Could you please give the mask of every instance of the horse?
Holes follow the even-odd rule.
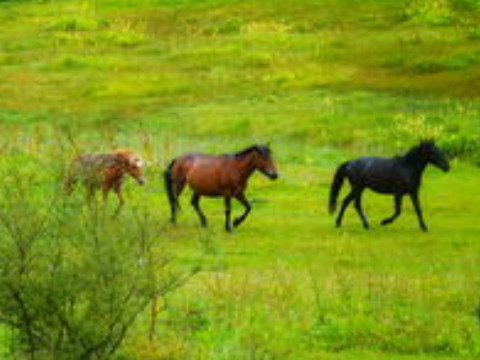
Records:
[[[256,169],[272,180],[278,179],[278,174],[271,155],[271,151],[268,145],[254,145],[236,153],[218,156],[199,154],[187,154],[173,159],[164,173],[164,180],[171,211],[171,222],[176,224],[176,217],[179,206],[178,198],[187,184],[193,191],[191,204],[199,217],[202,226],[207,227],[207,219],[200,207],[200,200],[202,196],[213,197],[223,197],[225,206],[225,228],[228,233],[234,232],[230,223],[231,209],[231,198],[237,199],[245,208],[242,215],[234,219],[232,227],[237,228],[246,218],[251,210],[251,206],[245,195],[248,180]]]
[[[403,155],[390,158],[374,157],[362,157],[342,163],[336,170],[330,191],[329,208],[330,213],[334,214],[336,210],[336,202],[345,177],[350,181],[351,191],[344,199],[339,213],[336,219],[336,226],[340,228],[345,210],[352,200],[366,230],[370,227],[362,208],[361,198],[363,191],[367,188],[379,193],[394,195],[394,215],[381,221],[381,225],[389,225],[401,214],[403,196],[409,194],[417,215],[421,229],[426,232],[428,228],[424,220],[419,199],[419,191],[423,173],[427,165],[431,164],[446,172],[450,170],[450,165],[446,157],[436,145],[433,140],[426,140],[415,146]]]
[[[74,186],[77,182],[82,182],[87,191],[87,197],[90,201],[94,196],[96,190],[102,189],[104,202],[106,203],[110,190],[113,190],[117,195],[119,203],[115,215],[119,213],[124,204],[124,199],[122,193],[122,185],[127,174],[136,180],[139,185],[144,185],[146,182],[142,172],[143,162],[141,158],[133,152],[128,150],[117,150],[111,153],[93,154],[86,154],[79,156],[72,161],[66,178],[64,182],[65,192],[67,196],[73,192]]]

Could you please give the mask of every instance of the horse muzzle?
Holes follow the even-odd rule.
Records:
[[[146,183],[146,182],[145,178],[141,177],[137,177],[139,178],[136,178],[137,183],[140,185],[145,185]]]
[[[272,173],[268,173],[266,174],[269,179],[274,180],[278,179],[279,176],[277,172],[270,172]]]
[[[445,161],[440,163],[439,162],[438,166],[441,170],[445,172],[449,172],[450,168],[450,165],[448,161]]]

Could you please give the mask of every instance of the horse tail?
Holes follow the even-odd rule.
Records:
[[[75,182],[75,178],[71,175],[69,174],[63,181],[63,191],[65,195],[70,196],[73,191],[74,186]]]
[[[63,185],[63,191],[65,195],[69,196],[73,192],[75,184],[76,184],[78,180],[78,176],[77,172],[75,168],[77,160],[76,158],[65,170],[64,168]]]
[[[172,209],[178,209],[179,205],[178,198],[176,194],[175,187],[173,180],[172,173],[173,166],[175,165],[176,159],[175,159],[173,160],[172,160],[167,168],[164,172],[163,177],[164,175],[164,183],[169,203]]]
[[[335,173],[332,185],[330,190],[329,209],[330,214],[331,214],[335,213],[337,200],[339,193],[344,181],[344,179],[346,175],[346,168],[349,163],[350,162],[345,162],[338,167]]]

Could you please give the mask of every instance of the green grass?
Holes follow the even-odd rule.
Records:
[[[31,194],[41,203],[60,185],[62,168],[76,152],[101,151],[119,147],[135,148],[147,161],[148,186],[139,189],[131,180],[126,185],[127,206],[120,220],[127,225],[142,210],[156,218],[158,237],[181,267],[201,262],[203,271],[183,288],[162,301],[154,344],[148,341],[149,314],[143,315],[122,350],[127,359],[243,359],[383,359],[387,360],[474,359],[480,355],[478,218],[480,203],[477,194],[480,158],[480,128],[478,25],[480,15],[476,1],[363,1],[329,0],[275,1],[193,0],[75,1],[0,1],[0,173],[6,182],[14,172],[32,183]],[[255,175],[248,192],[254,206],[251,216],[233,237],[224,233],[222,200],[201,202],[212,226],[202,230],[185,194],[178,227],[170,226],[160,173],[172,157],[190,151],[229,153],[256,142],[270,141],[282,177],[274,183]],[[396,223],[384,229],[377,224],[393,211],[392,198],[366,193],[365,206],[374,229],[365,232],[352,208],[347,212],[343,229],[335,229],[327,210],[328,189],[336,165],[349,158],[365,154],[394,155],[425,137],[435,137],[452,158],[452,172],[447,175],[431,168],[426,172],[421,197],[430,233],[422,234],[409,203]],[[9,331],[0,337],[8,348]],[[75,201],[83,201],[79,191]]]
[[[412,209],[408,206],[402,218],[390,228],[375,226],[369,233],[363,230],[353,210],[348,214],[344,228],[339,230],[333,228],[332,219],[325,215],[329,170],[320,166],[290,166],[284,161],[284,177],[275,184],[256,177],[250,192],[254,199],[261,194],[263,202],[256,202],[252,216],[234,237],[223,234],[221,202],[205,201],[205,209],[211,219],[211,229],[202,231],[198,227],[198,220],[191,209],[186,209],[177,228],[167,227],[166,235],[175,238],[172,246],[190,262],[192,247],[201,246],[205,249],[204,273],[174,297],[167,300],[168,307],[159,324],[164,330],[157,337],[161,345],[171,340],[172,348],[159,345],[157,352],[173,351],[175,356],[221,359],[234,358],[324,358],[328,352],[339,353],[331,358],[348,358],[362,349],[384,353],[417,354],[419,358],[437,355],[472,358],[478,350],[478,320],[475,315],[478,304],[478,247],[475,241],[477,230],[469,215],[480,205],[468,195],[474,188],[478,174],[473,168],[456,165],[456,175],[445,176],[429,171],[422,196],[432,231],[426,235],[419,231]],[[366,199],[367,209],[374,224],[392,211],[391,199],[367,194]],[[457,195],[446,196],[442,188],[454,189],[458,180],[467,182],[464,188],[465,199]]]
[[[478,179],[478,168],[463,162],[454,161],[452,172],[447,175],[435,169],[427,169],[421,196],[430,233],[425,234],[420,231],[411,205],[407,203],[402,217],[390,227],[379,227],[379,221],[392,213],[392,198],[366,192],[365,206],[374,229],[364,231],[353,209],[348,210],[343,228],[335,229],[326,208],[330,180],[335,166],[353,154],[293,141],[277,140],[273,144],[281,178],[274,183],[258,175],[254,176],[248,193],[254,207],[250,219],[232,236],[223,232],[223,206],[220,200],[204,200],[202,205],[210,221],[209,229],[201,229],[197,217],[189,205],[189,194],[182,197],[183,209],[177,227],[168,224],[168,209],[160,180],[162,168],[157,162],[163,158],[154,150],[150,152],[155,163],[147,168],[148,186],[140,188],[132,180],[126,183],[127,207],[118,221],[126,225],[144,211],[153,217],[155,230],[166,251],[181,267],[200,263],[203,271],[183,288],[161,302],[155,344],[147,341],[148,312],[142,317],[123,350],[133,359],[220,359],[273,358],[290,359],[409,358],[474,359],[480,351],[478,309],[479,291],[477,266],[480,260],[477,241],[478,229],[474,217],[480,204],[474,195]],[[11,138],[1,167],[6,180],[17,170],[32,186],[31,196],[35,196],[41,204],[59,185],[58,172],[73,150],[60,135],[55,150],[49,140],[57,138],[55,131],[47,134],[38,129],[28,148],[24,148],[24,137]],[[182,152],[193,146],[212,152],[240,147],[243,140],[239,137],[231,144],[222,143],[221,137],[214,142],[200,141],[200,137],[150,142],[170,153]],[[98,146],[121,143],[127,134],[120,132],[101,132],[96,139],[83,139],[77,144],[83,149],[93,142]],[[149,149],[148,135],[129,131],[130,147]],[[77,191],[75,203],[82,203],[82,192]],[[235,204],[234,213],[241,212],[240,206]],[[113,197],[109,205],[112,212],[115,204]],[[60,157],[57,149],[64,149]],[[58,154],[53,159],[49,152]]]

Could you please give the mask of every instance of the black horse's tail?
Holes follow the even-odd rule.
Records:
[[[172,169],[177,159],[173,159],[167,168],[164,172],[164,183],[169,203],[172,210],[172,219],[174,216],[174,214],[179,207],[178,197],[177,197],[173,180],[172,173]]]
[[[329,210],[330,214],[331,214],[335,213],[337,200],[339,193],[344,181],[344,179],[346,175],[346,168],[349,162],[345,162],[338,167],[334,176],[333,182],[331,186],[330,193],[329,206]]]

